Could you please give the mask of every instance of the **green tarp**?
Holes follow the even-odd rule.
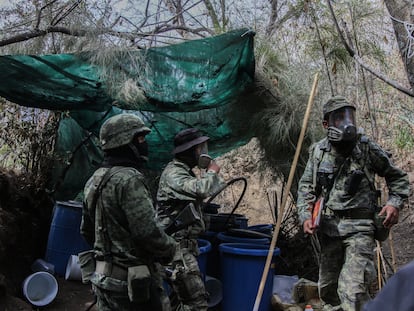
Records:
[[[0,56],[0,96],[19,105],[67,112],[60,124],[56,149],[58,157],[50,187],[55,190],[56,199],[72,199],[82,188],[86,180],[103,159],[97,139],[100,127],[105,119],[124,110],[139,114],[153,130],[148,139],[151,150],[149,167],[159,171],[171,158],[173,135],[185,127],[198,127],[211,137],[210,148],[214,155],[219,155],[247,142],[252,136],[247,127],[249,116],[242,113],[246,110],[238,106],[239,98],[253,82],[255,66],[253,44],[254,33],[246,29],[242,29],[205,39],[189,41],[179,44],[145,50],[114,52],[110,64],[111,68],[101,68],[91,61],[91,54],[25,55]],[[108,75],[103,75],[109,71],[137,82],[146,95],[133,101],[125,101],[109,87]]]

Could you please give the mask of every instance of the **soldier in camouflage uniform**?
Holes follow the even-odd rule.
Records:
[[[168,227],[183,208],[190,204],[199,215],[199,220],[185,228],[174,233],[172,235],[179,244],[179,248],[170,267],[172,273],[171,278],[173,290],[179,300],[178,304],[174,310],[187,310],[202,311],[208,309],[207,295],[196,258],[199,254],[197,243],[197,238],[201,232],[205,231],[205,224],[202,213],[201,204],[203,200],[223,188],[226,184],[218,175],[220,168],[213,160],[203,165],[199,162],[200,154],[207,154],[207,136],[202,136],[198,129],[190,128],[181,131],[176,135],[174,141],[175,149],[173,150],[174,158],[165,168],[160,178],[157,196],[158,208],[158,216],[164,227]],[[192,170],[196,165],[207,170],[199,179],[195,176]]]
[[[96,261],[96,269],[91,279],[92,286],[97,297],[99,311],[120,310],[126,311],[131,310],[160,311],[171,310],[168,298],[163,288],[161,266],[158,262],[167,263],[172,260],[176,246],[175,240],[165,234],[162,228],[158,226],[155,220],[155,212],[150,193],[139,170],[143,162],[147,160],[148,148],[145,137],[151,131],[144,124],[140,118],[131,114],[122,114],[109,118],[103,125],[100,132],[100,139],[104,155],[104,161],[102,165],[86,183],[84,191],[85,196],[81,227],[81,233],[94,249]]]
[[[409,193],[409,181],[406,173],[394,166],[386,152],[368,138],[357,133],[355,118],[355,106],[347,101],[344,97],[337,96],[330,99],[323,107],[323,125],[327,132],[327,137],[311,146],[307,165],[299,183],[297,204],[299,216],[304,232],[311,235],[318,231],[321,248],[319,272],[319,295],[324,304],[324,310],[343,310],[348,311],[361,310],[364,303],[370,299],[369,290],[375,279],[374,253],[376,228],[374,220],[382,215],[381,225],[389,228],[398,222],[399,211]],[[383,208],[377,208],[378,194],[375,188],[375,175],[385,178],[388,189],[388,199]],[[314,204],[320,197],[324,197],[324,214],[318,227],[313,223],[311,214]]]

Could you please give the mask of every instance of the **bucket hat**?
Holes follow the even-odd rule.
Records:
[[[173,154],[177,154],[187,150],[194,146],[202,143],[209,140],[209,136],[203,136],[201,132],[198,129],[194,128],[189,128],[182,130],[174,136],[174,144],[175,148],[172,152]]]

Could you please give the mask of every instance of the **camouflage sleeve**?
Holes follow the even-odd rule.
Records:
[[[306,165],[304,172],[299,182],[298,187],[297,210],[300,223],[303,224],[304,221],[311,218],[311,209],[312,205],[316,200],[316,196],[314,191],[313,178],[314,160],[313,155],[313,151],[315,147],[314,144],[310,149],[309,154],[309,158]]]
[[[81,234],[88,243],[89,245],[93,246],[95,241],[95,234],[94,225],[91,218],[89,214],[89,211],[85,202],[84,203],[84,207],[82,210],[82,218],[81,222],[80,231]]]
[[[81,235],[85,238],[89,245],[93,246],[95,241],[95,230],[94,223],[90,215],[90,209],[89,209],[87,197],[85,196],[84,201],[83,199],[82,218],[80,227],[80,231]],[[90,178],[87,182],[85,188],[86,189],[88,189],[88,194],[90,185],[92,182],[92,178]]]
[[[200,178],[193,177],[189,173],[184,170],[177,170],[172,174],[166,175],[167,182],[172,189],[176,192],[186,196],[190,199],[204,199],[214,194],[218,191],[222,189],[226,184],[223,179],[219,177],[217,173],[211,171],[206,173]]]
[[[394,165],[385,151],[379,146],[375,143],[370,141],[369,144],[369,148],[370,162],[374,170],[379,176],[384,177],[388,188],[388,199],[386,204],[393,206],[397,208],[402,208],[405,200],[409,197],[409,181],[407,173],[402,170]]]
[[[155,212],[149,191],[139,176],[133,176],[125,184],[121,192],[122,198],[120,198],[123,203],[122,207],[128,220],[132,240],[135,242],[137,248],[141,249],[157,258],[167,259],[171,260],[175,252],[175,248],[176,242],[161,229],[157,224],[155,220]]]

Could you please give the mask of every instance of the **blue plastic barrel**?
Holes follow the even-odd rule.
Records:
[[[271,239],[262,237],[257,238],[247,237],[243,237],[231,235],[230,233],[225,232],[222,232],[218,233],[217,238],[221,241],[225,243],[241,243],[262,244],[269,244]]]
[[[59,276],[64,276],[65,274],[67,263],[71,255],[76,255],[80,252],[91,249],[80,233],[80,225],[82,217],[82,203],[75,201],[57,201],[55,204],[53,214],[52,221],[49,233],[45,261],[52,263],[55,267],[55,271]]]
[[[205,280],[207,265],[207,255],[209,251],[210,253],[211,247],[211,243],[207,240],[201,239],[197,240],[200,253],[197,259],[200,271],[202,275],[203,280]]]
[[[211,249],[207,254],[206,274],[209,276],[220,279],[220,270],[219,268],[220,264],[219,249],[219,245],[221,242],[217,237],[218,232],[210,231],[205,231],[207,232],[203,232],[200,236],[201,238],[209,241],[211,245]]]
[[[271,224],[259,224],[257,225],[253,225],[248,227],[247,229],[250,230],[258,232],[267,234],[272,235],[273,229],[273,225]]]
[[[221,280],[223,287],[222,311],[251,311],[254,306],[265,264],[268,253],[268,245],[260,244],[236,243],[222,243],[219,248],[220,252],[221,266],[222,276]],[[266,280],[259,308],[258,311],[271,311],[271,300],[273,288],[273,281],[274,269],[271,264]],[[277,256],[281,253],[277,247],[273,252],[273,257]]]

